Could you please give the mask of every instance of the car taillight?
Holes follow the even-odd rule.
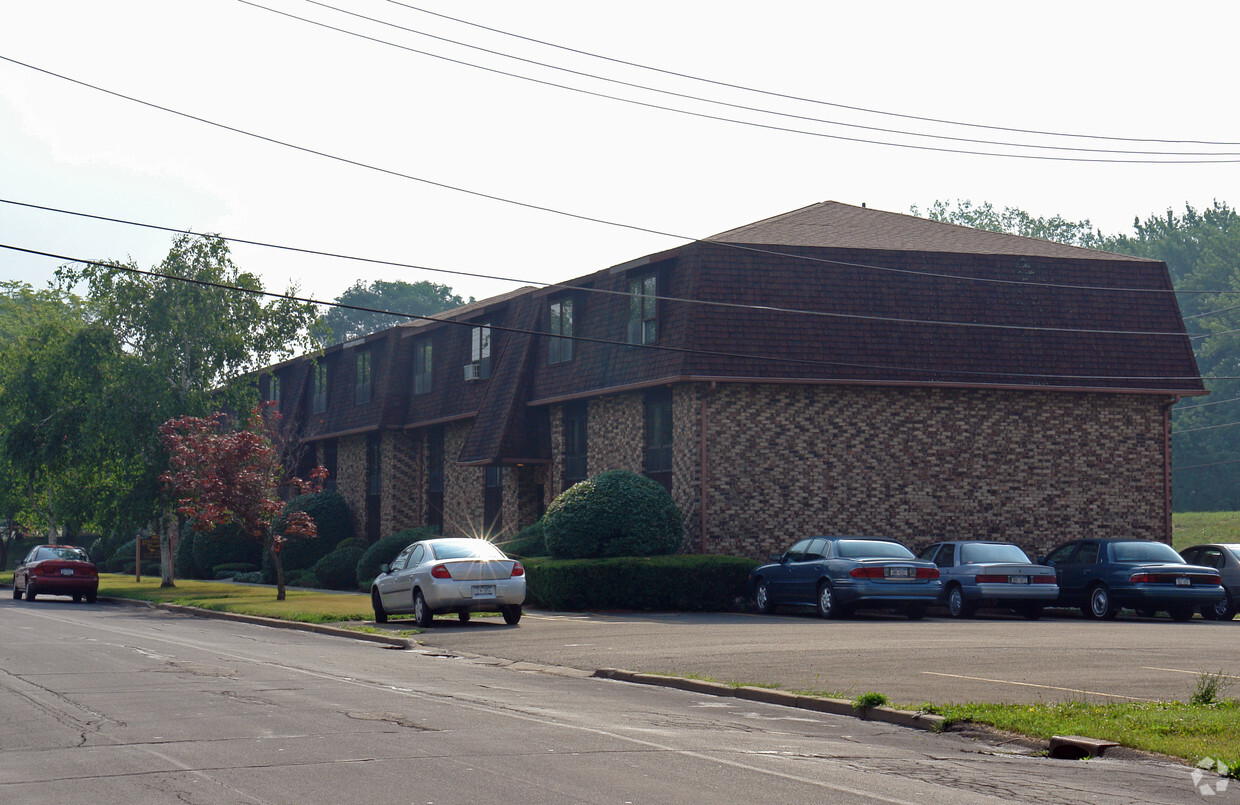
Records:
[[[433,567],[431,571],[431,576],[438,579],[450,579],[452,578],[451,574],[446,565],[441,564]]]
[[[1008,575],[980,574],[976,576],[976,581],[979,583],[1008,583]]]
[[[1053,575],[1040,575],[1032,577],[1032,583],[1041,584],[1053,584],[1057,583],[1057,578]]]
[[[1222,580],[1219,574],[1203,577],[1201,583],[1213,585],[1221,585]]]
[[[520,562],[514,562],[511,573],[511,577],[516,577],[523,576],[525,572],[523,567]]]
[[[940,570],[935,566],[934,568],[918,568],[916,572],[916,577],[919,579],[936,579],[940,577]]]
[[[851,570],[848,574],[854,578],[883,578],[884,572],[882,567],[872,567],[858,567]]]
[[[1146,573],[1135,573],[1130,576],[1130,583],[1151,583],[1155,581],[1153,575]]]

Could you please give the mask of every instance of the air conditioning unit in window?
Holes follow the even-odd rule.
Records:
[[[480,364],[468,364],[463,367],[464,371],[464,380],[469,381],[480,380]]]

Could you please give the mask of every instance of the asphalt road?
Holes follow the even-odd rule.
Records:
[[[54,600],[32,602],[0,601],[0,802],[121,804],[340,803],[542,803],[821,802],[842,803],[1166,803],[1199,801],[1189,768],[1159,761],[1058,761],[967,739],[746,701],[597,679],[569,669],[448,656],[436,650],[395,650],[357,640],[122,605],[78,605]],[[553,632],[560,621],[536,617],[514,629],[478,622],[454,634],[498,641]]]
[[[589,615],[530,612],[515,629],[496,619],[460,624],[444,617],[416,639],[442,650],[582,669],[611,668],[654,673],[707,676],[720,681],[782,685],[785,689],[831,691],[848,698],[873,690],[901,703],[1030,702],[1073,700],[1184,700],[1201,673],[1222,671],[1240,680],[1240,622],[1174,621],[1123,616],[1114,622],[1094,622],[1069,613],[1033,622],[1001,615],[959,621],[934,617],[918,622],[878,615],[826,622],[812,615],[672,614]]]

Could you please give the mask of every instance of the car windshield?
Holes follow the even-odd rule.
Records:
[[[983,563],[1029,563],[1028,557],[1018,546],[1009,544],[988,544],[984,543],[970,544],[961,545],[961,560],[962,564]]]
[[[37,556],[37,560],[50,560],[55,559],[79,561],[89,561],[88,557],[85,551],[79,548],[67,546],[53,546],[51,547],[41,548]]]
[[[898,543],[878,540],[844,539],[837,542],[839,556],[843,558],[886,558],[909,559],[915,558],[912,552]]]
[[[1184,564],[1184,559],[1169,546],[1163,543],[1148,541],[1114,542],[1112,548],[1114,560],[1118,562],[1160,562]]]
[[[505,558],[501,551],[491,543],[480,539],[464,539],[433,543],[431,547],[437,560],[464,559],[474,558],[487,559],[501,559]]]

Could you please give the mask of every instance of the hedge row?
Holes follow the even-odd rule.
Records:
[[[711,555],[673,555],[667,556],[561,560],[528,558],[522,561],[527,569],[527,606],[565,611],[583,610],[728,611],[742,609],[748,575],[758,563],[745,558]]]

